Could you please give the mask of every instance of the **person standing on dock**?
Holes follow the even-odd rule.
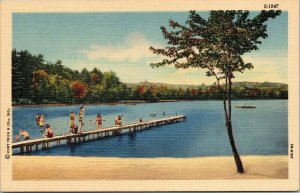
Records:
[[[119,114],[115,119],[115,125],[118,126],[122,126],[122,118]]]
[[[100,113],[98,113],[97,116],[96,120],[97,128],[97,129],[101,129],[102,125],[102,117]]]
[[[79,129],[79,133],[81,133],[82,129],[82,128],[84,125],[84,114],[86,110],[84,107],[84,106],[83,104],[80,108],[78,115],[79,125],[80,125]]]
[[[26,130],[20,129],[19,132],[19,136],[18,134],[15,138],[16,141],[19,141],[23,136],[23,140],[29,140],[30,139],[30,135]]]
[[[76,126],[75,121],[75,113],[74,112],[70,112],[70,128],[75,128],[75,124]]]
[[[75,114],[74,112],[70,112],[70,132],[74,134],[75,133],[77,133],[76,129]]]
[[[52,128],[51,128],[49,124],[47,124],[45,125],[46,129],[44,137],[49,138],[53,138],[54,137],[54,133]]]

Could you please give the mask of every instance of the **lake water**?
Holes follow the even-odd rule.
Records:
[[[186,115],[188,121],[179,123],[157,127],[142,131],[93,141],[74,145],[66,145],[33,152],[26,155],[56,155],[79,156],[120,157],[185,157],[208,156],[232,155],[224,120],[223,108],[222,101],[188,101],[184,102],[152,103],[132,105],[86,105],[87,111],[85,115],[85,123],[84,130],[92,130],[96,125],[90,125],[89,120],[95,121],[97,113],[102,113],[104,120],[103,127],[108,127],[114,125],[114,118],[118,115],[123,115],[123,124],[136,122],[141,118],[145,120],[157,119],[161,117],[173,116],[177,113],[179,115]],[[256,109],[243,109],[233,108],[233,129],[236,142],[240,155],[287,155],[288,151],[288,113],[287,100],[253,100],[251,101],[234,101],[232,105],[243,104],[251,104],[256,105]],[[27,107],[13,107],[13,135],[16,136],[19,129],[24,128],[31,134],[31,139],[35,138],[39,138],[43,135],[35,122],[35,115],[38,113],[46,115],[46,123],[49,123],[54,130],[56,135],[63,134],[68,131],[69,123],[69,112],[74,111],[77,115],[79,108],[79,106]],[[157,114],[156,118],[152,118],[150,114],[156,112]],[[166,115],[161,115],[164,111]]]

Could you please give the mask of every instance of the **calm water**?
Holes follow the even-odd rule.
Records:
[[[122,135],[74,145],[65,145],[31,153],[30,155],[60,155],[83,156],[136,157],[187,157],[204,156],[231,155],[231,150],[225,126],[222,103],[221,101],[191,101],[187,102],[163,103],[128,105],[108,105],[86,106],[87,110],[85,117],[85,125],[84,130],[92,130],[96,125],[90,125],[89,120],[95,121],[97,112],[100,112],[105,120],[103,127],[113,126],[114,117],[123,113],[123,124],[135,122],[140,118],[147,120],[154,119],[149,115],[154,112],[158,112],[156,118],[165,117],[161,114],[165,112],[167,117],[177,114],[182,114],[187,116],[187,121],[180,123],[153,128],[145,131]],[[256,100],[254,101],[234,101],[233,105],[247,103],[256,105],[257,109],[241,109],[233,108],[233,124],[234,134],[238,149],[241,155],[286,155],[288,150],[288,130],[287,117],[288,113],[287,104],[288,100]],[[78,113],[79,106],[42,107],[13,107],[13,123],[14,137],[20,128],[26,128],[31,135],[31,138],[39,138],[43,135],[35,123],[35,115],[38,113],[46,115],[46,123],[50,124],[57,135],[66,133],[68,131],[69,123],[68,113],[71,111]]]

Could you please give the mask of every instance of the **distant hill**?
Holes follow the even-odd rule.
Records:
[[[209,85],[202,84],[200,85],[177,85],[161,83],[143,82],[138,83],[126,83],[127,87],[134,91],[132,92],[136,94],[132,97],[135,99],[142,99],[147,101],[168,100],[172,99],[179,100],[222,100],[223,96],[220,92],[216,83]],[[288,99],[288,85],[283,83],[261,82],[234,82],[232,86],[232,98],[235,99]]]
[[[202,85],[177,85],[173,84],[161,83],[145,82],[142,82],[138,83],[126,83],[129,88],[135,88],[136,86],[143,85],[147,87],[152,86],[164,86],[170,88],[178,89],[179,88],[185,89],[188,88],[197,88]]]
[[[212,86],[207,84],[195,85],[191,85],[181,84],[183,85],[177,84],[179,85],[163,83],[145,82],[141,82],[139,83],[126,83],[126,85],[130,88],[135,88],[138,86],[143,85],[147,87],[154,86],[164,86],[170,88],[176,89],[180,88],[185,89],[189,88],[190,89],[196,89],[200,87],[205,87]],[[233,88],[244,87],[251,88],[262,87],[281,88],[288,88],[288,85],[284,83],[263,82],[250,82],[244,81],[246,82],[233,82]]]
[[[235,82],[234,81],[233,86],[239,87],[240,86],[246,86],[250,88],[252,87],[259,86],[274,87],[288,87],[288,84],[282,83],[266,82]]]

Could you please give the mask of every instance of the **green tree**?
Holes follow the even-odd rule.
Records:
[[[91,82],[91,76],[89,71],[85,68],[83,68],[80,74],[81,76],[81,81],[88,84]]]
[[[104,72],[103,75],[103,83],[106,87],[107,88],[112,88],[119,85],[120,83],[120,81],[118,77],[115,72],[111,71],[109,72]]]
[[[249,11],[211,11],[207,21],[194,11],[190,11],[190,14],[185,26],[170,19],[169,23],[171,30],[168,31],[166,27],[161,27],[164,38],[168,40],[169,46],[162,49],[157,49],[150,46],[150,50],[155,54],[162,55],[169,57],[161,62],[155,63],[151,63],[152,67],[157,67],[169,64],[174,64],[176,68],[202,68],[207,70],[206,75],[215,77],[218,85],[219,90],[223,96],[223,101],[225,121],[232,150],[238,172],[243,174],[244,170],[243,165],[238,152],[234,141],[232,125],[231,104],[232,81],[235,73],[240,72],[253,68],[252,63],[245,63],[242,58],[243,54],[250,52],[254,50],[258,50],[258,44],[262,44],[261,39],[268,38],[267,29],[267,23],[268,19],[273,18],[280,15],[281,11],[262,11],[253,18],[249,17]],[[224,85],[219,82],[224,80]]]
[[[20,97],[21,99],[22,94],[22,90],[25,79],[21,70],[22,69],[22,65],[19,54],[15,49],[12,52],[12,98],[15,103]]]
[[[102,82],[103,78],[103,73],[99,70],[96,68],[94,68],[91,72],[90,78],[91,76],[91,82],[94,84],[98,84]]]
[[[49,97],[49,88],[48,90],[49,82],[49,77],[48,73],[44,70],[37,70],[33,72],[33,76],[32,85],[33,83],[36,98],[35,100],[38,104],[42,102],[42,101],[48,97]]]
[[[14,101],[21,100],[19,99],[35,100],[36,98],[35,93],[35,89],[32,83],[33,79],[33,72],[38,69],[41,65],[43,65],[44,60],[42,55],[36,55],[38,56],[33,55],[29,52],[27,50],[17,51],[14,49],[12,52],[12,97]]]
[[[48,86],[49,92],[49,99],[50,99],[52,103],[71,103],[74,97],[73,91],[72,90],[70,86],[71,82],[70,80],[66,79],[63,77],[56,74],[54,75],[49,75],[49,88]]]

